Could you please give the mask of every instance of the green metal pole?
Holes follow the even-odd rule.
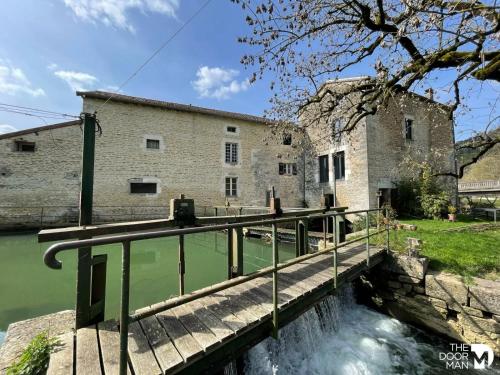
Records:
[[[334,234],[334,251],[333,255],[334,271],[334,285],[335,291],[337,288],[337,284],[338,268],[337,249],[337,227],[336,216],[333,216],[333,225],[335,233]]]
[[[179,235],[178,253],[179,261],[178,268],[179,266],[178,274],[179,272],[179,294],[180,296],[184,295],[185,287],[184,274],[185,276],[185,260],[184,239],[184,235]],[[184,226],[178,226],[181,230]]]
[[[278,240],[277,229],[277,225],[272,223],[272,241],[273,263],[274,270],[273,273],[273,329],[272,336],[276,339],[278,339],[278,273],[277,266],[279,262],[278,249],[277,238]]]
[[[129,299],[130,277],[130,242],[124,242],[122,245],[122,269],[121,292],[120,330],[120,345],[119,368],[120,375],[127,375],[127,363],[128,341],[129,313]]]
[[[81,187],[79,209],[79,226],[92,225],[93,188],[94,178],[95,144],[96,120],[95,115],[84,113],[82,168]],[[77,284],[76,319],[76,329],[86,326],[90,323],[91,273],[92,261],[92,252],[90,247],[78,249]]]
[[[386,212],[386,222],[387,220],[386,229],[387,233],[386,244],[386,250],[388,254],[390,250],[389,249],[390,231],[389,211],[389,210],[387,207]]]
[[[369,268],[370,264],[370,247],[369,240],[370,242],[369,232],[370,226],[369,217],[369,213],[367,210],[366,215],[366,237],[367,235],[366,241],[367,259],[367,265]]]

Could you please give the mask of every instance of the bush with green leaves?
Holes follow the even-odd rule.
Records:
[[[431,167],[429,163],[425,163],[422,168],[420,191],[420,204],[425,217],[437,219],[443,217],[447,212],[447,208],[450,202],[450,198],[448,194],[439,187]]]
[[[41,332],[33,338],[33,339],[23,352],[18,360],[7,369],[7,375],[40,375],[46,372],[49,362],[50,354],[59,343],[59,341],[55,338],[50,338],[47,332]]]

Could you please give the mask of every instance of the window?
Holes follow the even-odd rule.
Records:
[[[146,148],[149,149],[160,149],[160,140],[154,139],[147,139],[146,142]]]
[[[408,140],[412,140],[413,138],[412,130],[413,126],[413,119],[407,118],[405,118],[405,139]]]
[[[334,120],[332,126],[332,139],[337,142],[341,142],[342,138],[342,131],[344,127],[342,118],[338,118]]]
[[[279,163],[279,174],[282,175],[297,175],[297,167],[296,163]]]
[[[15,141],[15,150],[19,152],[35,152],[35,142],[19,141]]]
[[[238,162],[238,144],[236,143],[226,143],[225,146],[225,162],[231,164],[237,164]]]
[[[227,126],[226,131],[231,133],[235,133],[237,132],[237,128],[233,126]]]
[[[225,182],[225,188],[226,196],[229,197],[236,197],[237,195],[237,177],[226,177]]]
[[[283,145],[291,145],[292,143],[292,135],[288,133],[287,133],[283,135]]]
[[[319,181],[320,183],[329,181],[329,166],[328,155],[321,155],[323,156],[319,156]]]
[[[156,194],[157,192],[157,183],[145,183],[134,182],[130,183],[130,193],[133,194]]]
[[[337,152],[337,153],[333,155],[335,172],[335,179],[338,180],[345,179],[345,154],[342,150],[342,152]]]

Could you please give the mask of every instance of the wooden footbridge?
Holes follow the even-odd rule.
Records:
[[[122,283],[120,320],[103,321],[104,291],[97,285],[91,285],[83,294],[90,294],[88,305],[82,305],[82,289],[77,291],[77,331],[59,337],[62,345],[51,355],[48,374],[131,374],[210,373],[220,371],[225,365],[268,336],[278,337],[278,329],[295,319],[338,288],[341,284],[351,281],[381,261],[389,246],[388,241],[383,248],[370,243],[370,237],[389,231],[387,226],[375,233],[369,233],[370,213],[379,216],[379,210],[347,212],[342,209],[322,209],[236,217],[201,218],[191,222],[189,227],[183,222],[162,222],[161,227],[176,225],[173,229],[167,228],[146,232],[99,236],[131,229],[131,224],[43,231],[39,235],[41,241],[78,237],[87,239],[59,243],[51,246],[44,255],[44,261],[49,267],[57,269],[63,267],[56,257],[60,251],[80,249],[115,243],[122,243]],[[129,313],[130,252],[133,241],[170,236],[179,236],[179,296]],[[228,280],[188,294],[183,293],[184,257],[183,250],[184,236],[195,233],[228,230]],[[242,266],[243,240],[243,227],[271,225],[273,265],[244,276]],[[278,226],[296,223],[296,258],[280,264],[278,257]],[[307,223],[313,220],[322,220],[325,239],[331,222],[335,234],[325,249],[314,253],[308,252]],[[366,235],[346,243],[340,235],[343,218],[349,214],[366,214]],[[92,282],[96,283],[105,276],[105,260],[93,261]],[[134,229],[152,226],[151,222],[134,223]]]

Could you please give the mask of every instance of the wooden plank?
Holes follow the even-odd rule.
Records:
[[[258,317],[257,317],[248,311],[241,305],[235,301],[231,301],[222,294],[222,292],[218,292],[210,296],[212,300],[225,307],[229,310],[236,316],[242,320],[248,325],[250,325],[258,321]]]
[[[175,315],[181,322],[186,329],[193,337],[198,343],[205,351],[210,348],[219,343],[219,341],[213,332],[207,327],[203,323],[199,318],[195,316],[190,308],[186,305],[182,305],[177,307],[172,309],[172,310]]]
[[[273,306],[272,299],[267,298],[260,294],[255,293],[255,287],[250,288],[246,288],[240,285],[233,288],[243,296],[251,301],[255,304],[259,304],[269,315],[273,310]]]
[[[54,352],[51,353],[50,357],[49,366],[47,370],[47,375],[65,375],[73,373],[73,361],[74,339],[74,332],[70,332],[57,336],[59,343]]]
[[[223,341],[233,336],[235,332],[221,320],[198,302],[199,301],[194,301],[188,305],[197,317],[211,330],[220,341]]]
[[[177,350],[174,345],[157,319],[156,316],[151,316],[139,321],[140,324],[145,334],[159,364],[162,370],[166,372],[167,370],[172,371],[179,367],[183,364],[183,358]]]
[[[119,340],[118,323],[114,320],[110,320],[98,323],[98,335],[100,344],[104,373],[107,375],[119,374]],[[128,369],[128,373],[130,374],[130,369]]]
[[[140,325],[138,322],[134,322],[129,325],[128,354],[135,374],[152,374],[158,375],[163,373],[159,366],[152,350],[145,335],[142,330]]]
[[[260,320],[268,316],[270,311],[267,310],[258,303],[257,304],[253,301],[245,297],[240,288],[237,291],[234,287],[223,291],[223,295],[231,301],[237,304],[242,306],[253,315]],[[246,288],[243,286],[243,290]]]
[[[164,328],[167,334],[171,339],[179,352],[182,356],[185,362],[193,358],[194,357],[203,353],[203,349],[177,318],[171,310],[166,311],[156,315],[159,321]]]
[[[76,343],[76,375],[93,375],[102,374],[101,369],[98,345],[98,339],[96,327],[94,325],[77,330]]]
[[[216,316],[236,333],[243,329],[247,326],[246,322],[240,319],[240,318],[233,314],[231,310],[215,301],[209,297],[205,297],[197,301],[200,303]]]

